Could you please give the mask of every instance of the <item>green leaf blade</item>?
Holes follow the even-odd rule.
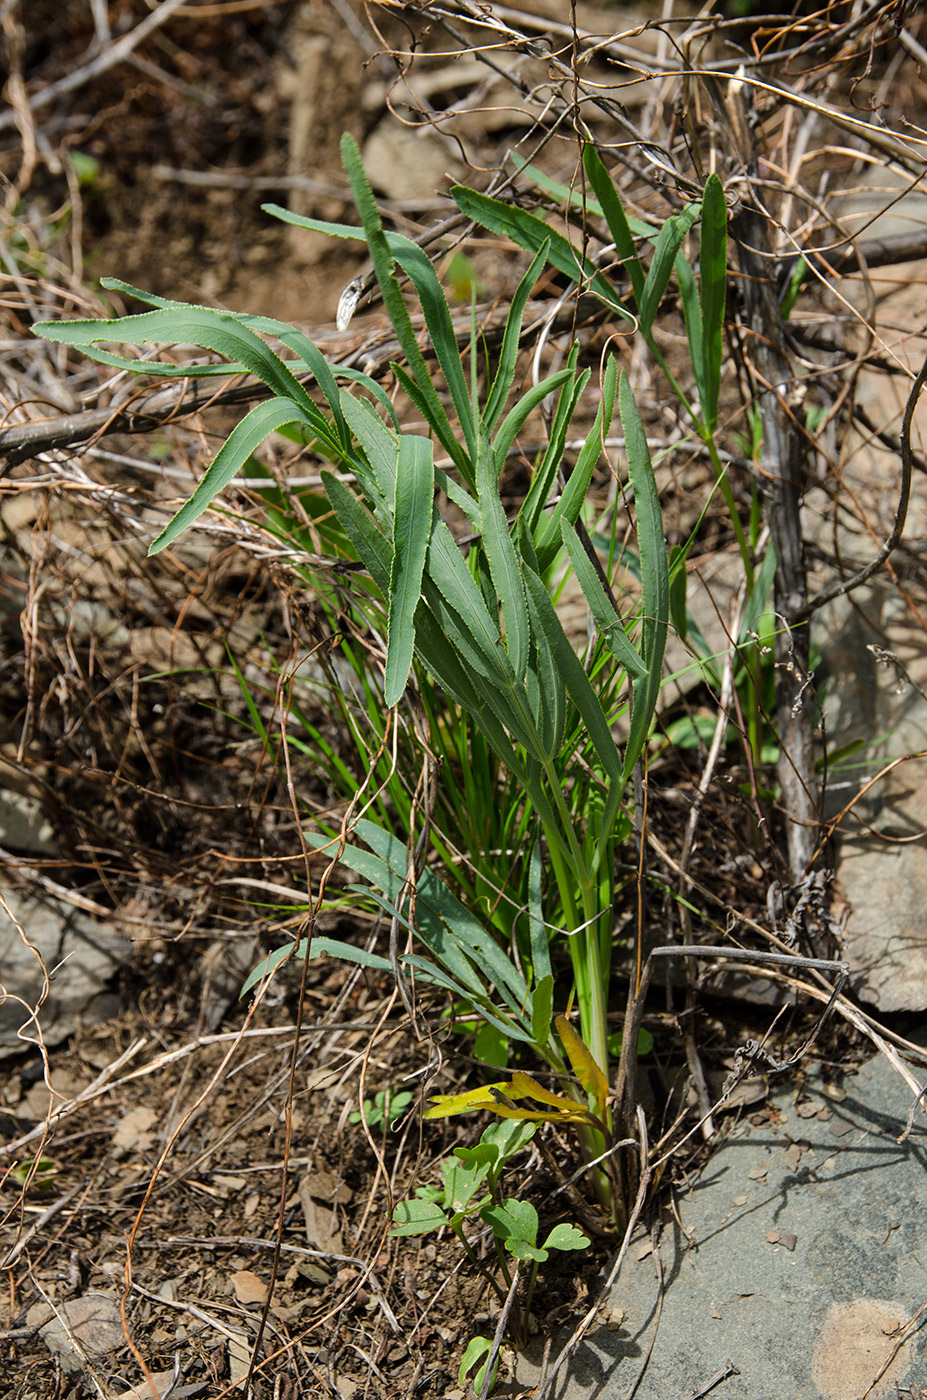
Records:
[[[638,307],[641,328],[645,337],[650,337],[655,318],[672,273],[677,254],[687,233],[700,214],[700,205],[690,204],[682,212],[667,219],[660,231]]]
[[[727,272],[727,209],[723,186],[718,176],[712,173],[706,182],[702,204],[700,249],[701,315],[702,326],[700,391],[702,416],[706,432],[713,433],[717,422],[721,367],[723,356],[723,332],[726,298]]]
[[[517,245],[536,255],[548,243],[548,261],[572,280],[581,281],[617,315],[629,321],[634,319],[625,308],[613,286],[589,258],[583,259],[569,241],[536,216],[464,186],[454,185],[450,193],[464,214],[491,231],[509,238]]]
[[[201,515],[209,508],[215,498],[233,479],[244,463],[274,430],[286,424],[306,422],[306,416],[297,404],[287,399],[274,399],[269,402],[256,405],[236,426],[213,460],[194,492],[149,546],[148,557],[156,555],[169,546]]]
[[[643,608],[640,653],[647,674],[634,682],[631,724],[625,754],[625,777],[629,776],[644,747],[655,709],[661,682],[670,611],[669,573],[659,496],[643,427],[626,374],[622,371],[619,383],[619,409],[625,437],[629,475],[634,489],[641,570]]]
[[[531,634],[524,584],[518,555],[513,544],[500,496],[493,454],[485,432],[481,429],[477,461],[477,489],[484,548],[494,587],[501,603],[506,635],[505,644],[516,682],[523,682],[528,662]]]
[[[447,1212],[436,1203],[418,1199],[412,1199],[398,1203],[394,1208],[391,1226],[389,1232],[390,1237],[410,1237],[427,1233],[443,1228],[449,1223]]]
[[[384,700],[388,707],[396,705],[404,693],[413,659],[415,643],[415,612],[421,596],[421,585],[432,527],[434,492],[433,445],[429,439],[407,434],[400,437],[395,490],[393,551],[389,588],[388,611],[388,634]]]
[[[608,174],[594,145],[590,143],[584,148],[583,161],[587,177],[600,202],[601,208],[615,244],[615,250],[629,276],[636,304],[640,306],[644,294],[645,273],[638,257],[630,227],[615,186]]]

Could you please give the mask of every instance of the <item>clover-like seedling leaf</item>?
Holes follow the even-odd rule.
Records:
[[[542,1246],[545,1250],[554,1249],[565,1251],[580,1250],[589,1246],[590,1240],[574,1225],[564,1222],[553,1228]]]
[[[493,1189],[505,1164],[530,1141],[536,1131],[536,1123],[510,1119],[504,1119],[489,1125],[483,1134],[479,1144],[472,1148],[456,1148],[454,1154],[461,1162],[469,1164],[487,1164],[489,1183]]]
[[[488,1162],[462,1162],[456,1158],[443,1164],[445,1182],[444,1189],[444,1204],[454,1215],[462,1215],[471,1208],[471,1203],[488,1174],[489,1166]]]
[[[537,1127],[535,1123],[516,1120],[500,1120],[489,1125],[482,1135],[480,1146],[489,1146],[495,1154],[496,1171],[527,1144],[536,1133]]]
[[[545,1250],[537,1248],[538,1214],[530,1203],[508,1198],[502,1206],[491,1206],[481,1211],[481,1218],[491,1226],[496,1237],[513,1256],[523,1261],[542,1262],[548,1257]]]
[[[454,1149],[454,1154],[463,1164],[492,1167],[496,1164],[498,1157],[498,1150],[493,1146],[482,1141],[472,1148],[460,1147]]]
[[[389,1234],[394,1237],[421,1235],[442,1228],[450,1223],[447,1214],[437,1202],[420,1199],[413,1199],[398,1203],[393,1210],[393,1221]]]

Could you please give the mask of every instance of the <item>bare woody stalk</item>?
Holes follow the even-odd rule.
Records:
[[[757,154],[747,111],[747,88],[733,79],[725,91],[726,125],[747,178],[740,208],[731,215],[730,232],[737,249],[748,335],[746,357],[762,431],[758,484],[777,559],[774,586],[774,606],[779,622],[776,630],[775,658],[778,681],[777,722],[780,752],[778,774],[787,821],[789,872],[796,883],[802,879],[813,856],[819,818],[814,797],[813,705],[803,702],[809,674],[810,638],[808,624],[791,625],[803,614],[808,597],[801,528],[801,498],[805,451],[804,423],[794,397],[795,376],[785,346],[784,323],[774,281],[776,267],[768,236],[768,216],[759,209],[750,180],[756,174]],[[813,954],[822,955],[825,949],[812,948]]]

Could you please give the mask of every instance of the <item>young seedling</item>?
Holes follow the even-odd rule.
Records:
[[[577,1227],[564,1222],[553,1227],[540,1246],[538,1242],[539,1218],[534,1206],[515,1197],[500,1198],[498,1183],[504,1167],[533,1137],[537,1124],[512,1117],[488,1126],[476,1148],[458,1148],[442,1165],[443,1184],[439,1187],[419,1187],[415,1198],[396,1204],[390,1233],[394,1236],[420,1235],[446,1227],[455,1234],[473,1266],[483,1275],[502,1304],[506,1304],[506,1290],[512,1288],[513,1278],[506,1255],[532,1266],[522,1306],[513,1305],[509,1314],[512,1334],[517,1344],[524,1344],[529,1312],[540,1264],[547,1260],[550,1250],[572,1251],[586,1248],[591,1242]],[[476,1217],[491,1229],[505,1289],[477,1255],[463,1229],[468,1217]],[[485,1338],[472,1339],[460,1368],[469,1372],[488,1351]],[[476,1385],[481,1385],[483,1376],[478,1374]]]
[[[350,1113],[349,1121],[354,1125],[363,1120],[370,1130],[381,1124],[384,1135],[402,1117],[405,1111],[413,1101],[414,1095],[409,1091],[402,1091],[394,1096],[389,1090],[376,1092],[373,1100],[366,1098],[363,1102],[362,1110]]]

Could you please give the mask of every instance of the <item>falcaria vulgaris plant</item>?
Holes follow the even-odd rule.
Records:
[[[570,247],[560,235],[519,217],[508,231],[534,255],[510,302],[500,352],[480,391],[480,344],[474,324],[467,373],[443,290],[429,260],[414,242],[384,229],[354,141],[346,136],[341,147],[361,226],[332,225],[271,211],[338,237],[364,240],[404,361],[391,367],[428,433],[404,431],[382,386],[357,371],[329,363],[305,334],[282,322],[159,299],[113,282],[154,309],[126,318],[47,324],[39,332],[132,373],[196,376],[251,372],[270,394],[233,429],[197,488],[150,547],[153,554],[168,547],[210,506],[271,432],[283,433],[329,463],[321,478],[337,527],[327,536],[355,565],[357,607],[381,615],[386,644],[381,677],[368,691],[384,715],[416,688],[440,748],[453,728],[458,802],[469,801],[476,789],[459,770],[491,774],[481,800],[507,803],[512,875],[507,918],[474,899],[436,825],[396,832],[377,808],[342,832],[311,831],[308,840],[362,878],[362,896],[383,910],[408,948],[380,954],[316,936],[278,949],[248,978],[247,991],[284,959],[326,952],[432,985],[450,994],[456,1017],[472,1016],[488,1030],[495,1063],[529,1054],[546,1071],[546,1084],[523,1067],[478,1091],[439,1097],[430,1116],[488,1108],[502,1118],[575,1126],[588,1159],[602,1159],[592,1176],[602,1205],[617,1224],[627,1216],[610,1147],[615,1135],[608,1014],[618,870],[617,851],[634,829],[626,794],[647,742],[658,696],[671,604],[671,583],[657,490],[642,423],[627,379],[610,355],[602,365],[597,415],[571,471],[564,467],[569,429],[590,379],[574,346],[563,368],[512,398],[524,308],[547,261],[560,267]],[[700,404],[692,413],[710,447],[716,423],[724,278],[724,200],[716,177],[709,178],[703,199],[647,235],[655,245],[648,269],[631,249],[628,224],[590,154],[586,162],[632,282],[635,316],[610,279],[569,250],[570,267],[609,308],[651,338],[652,319],[675,268],[682,284]],[[585,528],[582,512],[617,402],[623,432],[629,491],[634,501],[639,585],[634,597],[619,596]],[[506,511],[500,486],[507,458],[530,414],[546,399],[553,404],[548,440],[517,510]],[[580,658],[557,616],[556,595],[564,567],[574,571],[595,623],[594,640]],[[190,344],[222,356],[224,363],[185,364],[125,358],[104,345]],[[407,278],[422,310],[433,359],[420,348],[399,279]],[[700,287],[681,255],[682,241],[701,219]],[[500,215],[471,191],[457,190],[460,207],[489,223]],[[444,501],[467,526],[463,543],[441,513]]]

